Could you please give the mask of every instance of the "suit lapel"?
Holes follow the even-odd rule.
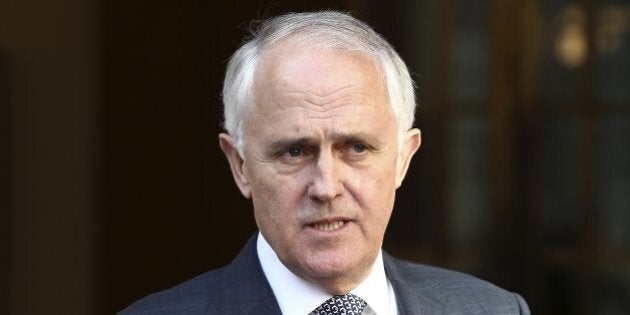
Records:
[[[272,290],[266,279],[259,262],[256,247],[257,233],[249,239],[249,240],[244,248],[234,260],[232,263],[227,266],[223,275],[223,307],[226,314],[281,314],[281,312]]]
[[[443,309],[443,304],[441,301],[428,298],[423,292],[428,289],[428,285],[421,282],[409,281],[412,276],[404,267],[402,262],[383,252],[383,257],[386,274],[394,289],[397,301],[398,311],[400,315],[421,314],[441,314]]]

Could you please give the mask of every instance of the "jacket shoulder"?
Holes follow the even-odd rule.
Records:
[[[205,313],[210,305],[213,304],[213,300],[219,298],[219,293],[222,289],[221,281],[224,268],[207,272],[171,288],[155,293],[149,295],[137,301],[118,313],[122,315],[133,314],[201,314]]]
[[[414,303],[429,305],[434,309],[440,309],[445,314],[530,314],[529,309],[525,301],[517,294],[507,291],[488,282],[467,274],[455,271],[404,261],[389,257],[390,261],[389,277],[395,287],[399,288],[406,299]]]
[[[259,263],[256,248],[256,234],[249,239],[245,246],[232,262],[225,267],[207,272],[170,289],[147,296],[123,310],[120,314],[254,314],[258,313],[271,314],[277,314],[281,311]]]

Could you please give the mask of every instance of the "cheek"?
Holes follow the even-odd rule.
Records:
[[[285,175],[281,175],[269,168],[265,169],[259,167],[256,172],[252,172],[251,182],[252,192],[252,201],[256,210],[266,213],[276,221],[291,218],[303,197],[305,188],[303,181],[300,176],[294,175],[289,176]]]
[[[364,169],[354,170],[351,175],[347,177],[346,181],[348,189],[363,206],[372,207],[377,204],[382,205],[392,202],[395,189],[395,168],[391,162],[389,163],[372,163],[369,167]]]

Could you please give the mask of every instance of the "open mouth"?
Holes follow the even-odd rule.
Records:
[[[310,227],[315,229],[319,231],[326,231],[324,232],[333,231],[339,229],[345,225],[347,221],[341,220],[335,220],[333,221],[317,222],[309,225]]]

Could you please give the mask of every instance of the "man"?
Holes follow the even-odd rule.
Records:
[[[226,156],[238,188],[245,197],[252,200],[256,222],[260,230],[230,265],[207,273],[171,289],[150,296],[123,310],[124,314],[479,314],[528,314],[529,310],[522,298],[478,279],[458,273],[396,260],[380,250],[384,235],[393,207],[396,189],[401,185],[411,159],[421,143],[420,130],[412,128],[415,106],[413,85],[406,66],[389,44],[365,24],[345,14],[337,12],[315,12],[283,15],[263,22],[250,40],[233,55],[228,65],[224,86],[225,126],[227,133],[219,136],[221,147]]]

